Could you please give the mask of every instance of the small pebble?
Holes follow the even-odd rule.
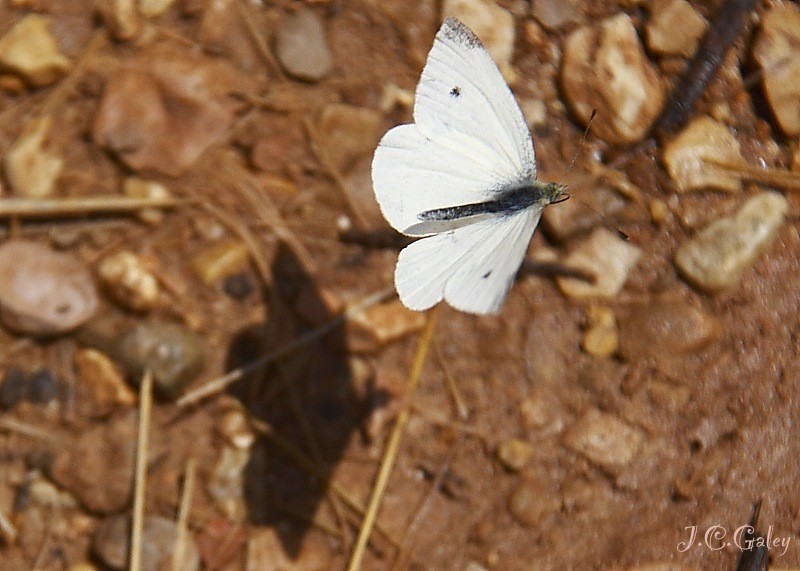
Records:
[[[63,159],[46,149],[46,142],[49,136],[52,122],[50,115],[46,115],[42,118],[31,122],[23,133],[6,152],[3,161],[6,176],[10,186],[16,195],[27,198],[44,198],[54,194],[56,181],[63,169]]]
[[[569,374],[574,374],[575,368],[571,366],[574,355],[580,348],[580,332],[575,324],[569,319],[565,313],[556,311],[549,312],[543,311],[536,311],[530,320],[525,342],[525,360],[527,373],[531,376],[530,382],[534,386],[543,385],[560,386],[567,381]]]
[[[313,82],[321,80],[331,72],[333,64],[333,57],[325,33],[324,23],[314,10],[307,8],[301,8],[283,20],[277,30],[276,39],[276,52],[278,59],[286,71],[291,75],[301,80]]]
[[[203,338],[179,325],[170,323],[147,322],[139,325],[132,331],[124,335],[119,341],[115,352],[131,380],[138,384],[146,371],[152,371],[156,393],[167,399],[177,398],[202,369],[207,349]]]
[[[539,528],[542,524],[542,520],[548,516],[559,511],[561,506],[560,496],[557,491],[547,484],[533,479],[524,479],[511,493],[508,500],[509,510],[513,517],[523,525],[527,527]]]
[[[675,257],[675,263],[683,276],[692,284],[705,292],[713,293],[732,288],[738,285],[746,271],[753,265],[759,254],[770,246],[783,223],[788,211],[788,202],[780,193],[764,192],[749,199],[735,215],[717,220],[679,247]]]
[[[239,239],[229,238],[224,238],[193,254],[192,265],[196,273],[205,284],[210,285],[218,282],[226,277],[244,271],[250,258],[250,251],[246,244]]]
[[[442,7],[442,20],[451,16],[457,18],[470,28],[483,44],[504,75],[510,70],[515,38],[515,26],[512,14],[492,1],[482,0],[444,0]]]
[[[658,199],[652,199],[649,204],[649,209],[652,222],[659,227],[665,224],[672,216],[669,206],[664,200]]]
[[[687,192],[711,188],[731,192],[740,192],[742,187],[741,180],[737,175],[716,166],[706,159],[730,162],[735,164],[743,161],[739,143],[727,127],[706,115],[692,121],[675,137],[665,144],[663,160],[678,192]]]
[[[49,474],[59,487],[70,493],[90,512],[101,514],[117,513],[130,506],[134,472],[135,446],[137,438],[137,414],[133,411],[128,411],[78,433],[76,441],[68,446],[59,448],[51,464]]]
[[[608,471],[613,472],[629,464],[635,457],[644,439],[642,432],[630,426],[613,415],[593,409],[583,415],[565,434],[564,443],[566,447],[587,457],[591,462]]]
[[[173,197],[166,186],[156,181],[143,179],[136,177],[127,177],[123,184],[123,194],[131,198],[148,199],[168,199]],[[156,225],[162,222],[165,215],[162,209],[154,208],[145,208],[137,213],[137,217],[142,221],[151,225]]]
[[[126,515],[114,515],[100,522],[92,539],[92,551],[102,563],[113,569],[126,570],[129,561],[130,539],[130,518]],[[172,561],[172,555],[176,545],[177,533],[176,523],[161,516],[148,515],[144,518],[141,542],[141,568],[153,570],[160,569],[169,569]],[[182,571],[195,571],[200,569],[200,555],[190,535],[184,547],[184,555],[182,563],[176,568]]]
[[[617,351],[618,345],[618,335],[615,315],[609,307],[591,306],[587,313],[587,324],[582,343],[582,346],[585,352],[594,357],[610,357]]]
[[[170,56],[145,58],[133,64],[117,67],[108,77],[94,117],[91,135],[97,144],[109,150],[134,171],[151,170],[171,176],[177,176],[188,170],[207,149],[227,135],[234,119],[234,112],[239,105],[230,93],[245,88],[245,80],[227,64],[220,60],[198,55],[172,54]]]
[[[143,31],[144,23],[137,8],[137,3],[131,0],[107,0],[98,4],[100,13],[106,25],[114,39],[122,41],[128,41],[137,37]]]
[[[688,57],[693,55],[701,38],[707,27],[707,21],[685,0],[656,0],[650,7],[650,17],[645,27],[645,34],[647,45],[650,51],[660,54]]]
[[[564,294],[573,298],[612,298],[620,292],[630,271],[637,263],[642,254],[641,249],[627,242],[605,228],[597,228],[589,237],[567,256],[564,262],[565,266],[583,271],[595,277],[594,284],[577,278],[560,276],[557,279],[557,284]]]
[[[361,353],[376,351],[385,345],[423,328],[425,321],[424,313],[408,310],[398,299],[385,303],[376,305],[354,315],[348,317],[346,324],[346,330],[348,345],[351,351]]]
[[[535,388],[530,395],[520,403],[520,412],[523,425],[525,429],[536,432],[537,437],[560,432],[564,426],[564,413],[563,406],[556,395],[549,389],[540,385]]]
[[[681,358],[686,355],[702,349],[718,338],[721,331],[719,324],[712,316],[692,306],[684,300],[663,300],[653,299],[643,306],[619,310],[619,355],[630,363],[652,358]]]
[[[28,14],[13,26],[0,40],[0,68],[4,68],[17,73],[24,78],[26,82],[35,87],[48,85],[63,77],[69,72],[70,62],[60,51],[56,42],[51,33],[51,17],[35,14]]]
[[[11,367],[6,370],[0,389],[0,409],[4,410],[8,410],[14,407],[27,398],[27,378],[24,372],[20,369],[16,367]]]
[[[139,0],[138,5],[139,12],[146,18],[152,18],[161,15],[171,7],[175,2],[175,0]]]
[[[232,298],[241,301],[247,298],[255,289],[253,281],[248,273],[242,271],[226,277],[223,282],[223,291]]]
[[[153,310],[158,304],[160,293],[159,281],[138,255],[128,251],[121,251],[108,255],[99,261],[96,269],[99,280],[116,301],[126,308],[138,312],[145,312]]]
[[[32,374],[28,382],[28,397],[30,402],[38,404],[46,404],[52,402],[58,397],[60,390],[59,384],[60,384],[49,369],[44,368],[36,371]]]
[[[679,411],[688,403],[691,396],[691,389],[685,386],[654,380],[649,382],[648,389],[648,394],[649,398],[656,407],[675,412]]]
[[[659,74],[655,66],[648,60],[630,16],[624,13],[602,21],[598,24],[583,26],[570,34],[565,43],[561,80],[563,91],[569,105],[580,120],[586,125],[596,110],[600,110],[592,124],[592,132],[609,143],[630,144],[638,141],[645,136],[660,113],[665,101],[665,90],[659,79]]]
[[[251,447],[224,445],[218,455],[218,459],[212,470],[204,487],[219,509],[231,519],[237,520],[243,517],[247,511],[245,500],[245,472],[251,462]]]
[[[77,504],[76,500],[69,493],[59,490],[57,486],[50,481],[43,477],[39,476],[29,483],[28,487],[29,505],[37,505],[53,509],[68,509],[75,508]]]
[[[380,138],[383,128],[381,115],[376,111],[368,108],[336,103],[327,105],[323,108],[317,130],[322,154],[328,163],[342,173],[347,173],[354,167],[357,160],[364,156],[371,155]]]
[[[753,48],[753,55],[764,73],[762,81],[767,100],[781,128],[787,135],[796,136],[800,134],[800,10],[796,3],[786,2],[774,5],[763,16],[760,29]]]
[[[499,445],[496,453],[498,459],[506,469],[515,472],[522,470],[528,463],[533,455],[534,449],[528,441],[517,438],[509,438],[502,441]]]
[[[118,407],[133,406],[136,402],[136,394],[126,382],[123,375],[115,364],[107,355],[96,349],[88,348],[76,351],[74,359],[76,378],[79,384],[87,388],[92,403],[94,415],[106,415]]]
[[[246,415],[240,409],[233,409],[226,412],[219,421],[218,428],[219,433],[231,444],[236,448],[249,449],[255,441],[255,436]]]
[[[566,27],[580,22],[582,18],[580,0],[532,0],[531,5],[531,15],[545,28],[549,31],[554,32]]]
[[[90,272],[79,259],[70,254],[57,252],[36,242],[13,239],[7,241],[0,246],[0,318],[7,327],[17,332],[34,336],[51,336],[69,331],[81,325],[94,314],[98,303],[98,295]]]

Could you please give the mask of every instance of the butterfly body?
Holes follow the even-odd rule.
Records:
[[[415,94],[414,123],[397,126],[386,133],[375,152],[372,168],[373,185],[380,208],[388,222],[401,233],[421,238],[401,251],[395,271],[395,284],[402,303],[413,310],[424,310],[443,300],[459,310],[479,314],[496,313],[500,309],[525,254],[530,238],[540,219],[543,207],[566,198],[563,185],[536,181],[536,165],[532,140],[519,106],[491,57],[469,28],[456,19],[447,18],[437,34]]]

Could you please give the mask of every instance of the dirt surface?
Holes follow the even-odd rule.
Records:
[[[787,192],[790,216],[735,289],[710,296],[682,281],[672,262],[677,247],[710,222],[734,211],[760,188],[746,184],[742,195],[714,192],[675,195],[655,142],[635,150],[614,147],[582,131],[562,101],[550,55],[572,28],[550,33],[534,24],[527,1],[501,3],[514,14],[517,36],[512,60],[517,98],[545,102],[546,120],[532,130],[541,179],[558,181],[578,151],[574,175],[587,170],[591,156],[618,165],[644,199],[594,222],[622,232],[643,252],[620,294],[608,300],[576,301],[562,294],[545,264],[522,271],[499,316],[475,317],[441,306],[410,421],[379,514],[364,569],[734,569],[740,553],[733,536],[762,501],[758,528],[770,541],[774,568],[800,567],[800,517],[798,445],[800,263],[796,197]],[[367,176],[372,151],[385,129],[412,120],[408,105],[383,105],[389,83],[412,93],[440,20],[440,7],[431,1],[218,3],[223,14],[209,24],[210,2],[178,0],[161,15],[139,21],[131,39],[112,38],[115,16],[86,1],[31,1],[0,4],[0,37],[29,12],[48,14],[59,49],[72,63],[68,74],[50,85],[32,88],[9,71],[0,76],[0,148],[4,154],[39,117],[53,117],[46,147],[65,160],[51,198],[118,194],[129,175],[162,182],[175,197],[193,201],[171,209],[153,226],[125,214],[10,221],[5,233],[68,249],[92,268],[108,254],[127,249],[143,259],[162,289],[157,305],[135,312],[104,289],[97,316],[114,315],[114,339],[141,322],[168,321],[199,334],[205,344],[203,372],[191,378],[191,388],[289,343],[336,316],[343,304],[391,287],[398,242],[377,213]],[[344,569],[361,520],[326,480],[366,505],[417,347],[422,321],[387,301],[365,331],[396,328],[389,342],[365,342],[357,324],[340,325],[216,394],[184,408],[172,398],[159,398],[153,410],[145,514],[176,520],[189,459],[197,468],[188,526],[205,569]],[[58,383],[57,399],[26,399],[0,412],[0,509],[18,533],[0,544],[0,569],[77,569],[80,562],[111,568],[97,546],[97,530],[111,517],[130,514],[136,402],[97,406],[97,390],[76,369],[76,355],[90,345],[85,331],[35,339],[2,330],[0,342],[5,383],[12,371],[50,370]],[[295,80],[275,58],[274,40],[282,21],[305,5],[323,21],[333,64],[320,80]],[[792,141],[780,134],[757,86],[732,98],[730,123],[748,161],[789,169]],[[225,238],[247,246],[251,261],[234,274],[253,289],[234,296],[225,278],[203,283],[195,267],[198,256]],[[583,347],[585,331],[597,307],[611,309],[619,329],[619,347],[608,357],[591,356]],[[142,104],[113,130],[100,114],[113,75],[133,68],[137,75],[120,89],[123,110],[132,98]],[[154,116],[152,101],[163,102],[168,125],[147,133],[159,143],[143,153],[125,147]],[[605,1],[581,12],[588,23],[626,10],[640,24],[648,14],[637,3]],[[547,249],[560,261],[586,233],[558,242],[546,228],[531,241],[531,258]],[[697,104],[704,111],[731,94],[724,72]],[[674,211],[657,225],[645,204],[658,197]],[[744,75],[754,71],[746,53],[752,30],[737,40]],[[203,87],[199,96],[177,79],[196,72]],[[674,82],[681,67],[673,62],[662,70],[664,82]],[[269,437],[241,422],[243,409]],[[691,2],[706,17],[717,7]],[[289,445],[318,468],[299,463]],[[195,159],[189,146],[207,141]],[[735,56],[724,65],[739,70]]]

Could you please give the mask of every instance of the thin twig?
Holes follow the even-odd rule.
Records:
[[[137,445],[135,473],[133,512],[131,531],[130,560],[129,571],[141,571],[142,538],[144,519],[144,507],[149,428],[151,419],[152,399],[152,389],[153,379],[150,371],[146,371],[142,380],[139,393],[139,424],[137,438]]]
[[[116,196],[110,196],[102,197],[96,197],[60,199],[0,198],[0,218],[15,217],[35,219],[82,216],[95,213],[124,213],[136,211],[148,208],[171,208],[192,203],[193,200],[169,198],[131,198]]]
[[[440,347],[438,343],[433,343],[437,359],[444,373],[446,384],[454,403],[456,414],[462,421],[467,419],[469,415],[469,411],[465,402],[448,368]]]
[[[193,492],[195,476],[195,462],[194,458],[190,458],[187,462],[182,496],[177,519],[177,526],[176,541],[171,564],[172,571],[180,571],[183,567],[188,538],[188,529],[187,525]]]
[[[58,444],[63,442],[63,439],[55,436],[50,432],[28,424],[16,420],[11,418],[0,418],[0,429],[4,429],[9,431],[14,432],[45,441],[51,443]]]
[[[366,547],[376,520],[379,507],[384,495],[388,480],[395,462],[403,435],[410,416],[411,408],[410,404],[419,381],[433,333],[439,306],[428,313],[425,328],[420,339],[414,361],[409,374],[407,385],[406,404],[400,412],[395,423],[382,461],[377,476],[364,520],[347,568],[348,571],[357,571],[361,569],[362,562]]]
[[[786,190],[800,190],[800,174],[794,172],[768,167],[759,167],[746,162],[742,160],[736,161],[727,161],[718,159],[714,157],[704,157],[704,161],[712,164],[740,177],[746,181],[782,188]]]

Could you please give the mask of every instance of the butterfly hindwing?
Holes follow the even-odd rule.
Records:
[[[496,313],[500,308],[525,254],[529,240],[541,216],[541,208],[534,207],[511,214],[501,214],[467,226],[418,240],[401,251],[395,273],[395,284],[401,300],[409,308],[420,311],[430,308],[443,299],[459,310],[480,314]]]

